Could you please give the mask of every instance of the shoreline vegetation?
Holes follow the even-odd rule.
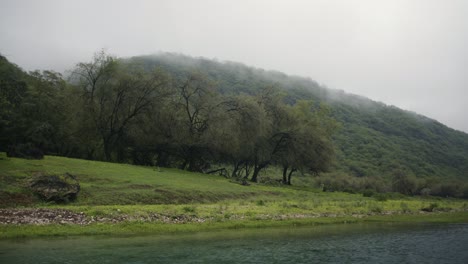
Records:
[[[358,193],[332,192],[313,187],[312,177],[297,177],[295,185],[289,186],[264,183],[252,183],[248,186],[221,176],[187,172],[182,170],[139,166],[48,156],[41,160],[31,160],[6,157],[4,153],[0,153],[0,239],[88,235],[134,235],[184,233],[228,229],[310,226],[326,224],[375,222],[402,223],[468,223],[468,202],[462,199],[421,196],[408,196],[391,193],[368,196]],[[38,172],[51,175],[68,173],[75,175],[82,188],[76,200],[65,204],[46,203],[31,193],[28,185]],[[261,178],[282,176],[272,171],[267,171]]]

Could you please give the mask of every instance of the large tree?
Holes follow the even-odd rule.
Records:
[[[22,122],[25,118],[20,109],[24,99],[27,95],[28,86],[27,81],[27,75],[17,66],[11,63],[4,57],[0,55],[0,150],[5,151],[10,144],[15,144],[23,141],[24,137]]]
[[[100,137],[105,159],[111,161],[114,148],[119,147],[119,144],[128,132],[127,130],[133,121],[140,115],[151,108],[151,106],[157,99],[163,95],[167,81],[166,75],[158,71],[151,72],[147,72],[137,65],[129,63],[124,63],[102,52],[96,54],[93,61],[88,63],[81,63],[77,65],[74,74],[83,90],[84,106],[93,123],[94,128]]]
[[[258,142],[268,134],[271,125],[265,111],[253,96],[240,95],[224,98],[220,105],[222,115],[220,121],[216,122],[217,128],[211,131],[217,132],[209,138],[216,139],[211,141],[214,147],[221,154],[220,161],[233,164],[233,169],[230,176],[234,177],[241,177],[245,178],[249,177],[253,170],[254,160]]]
[[[283,183],[290,185],[292,174],[297,171],[316,173],[322,172],[327,170],[332,162],[333,152],[333,147],[331,137],[337,126],[335,122],[329,115],[327,107],[318,105],[314,105],[313,101],[298,101],[295,105],[290,107],[288,111],[290,115],[289,128],[285,133],[287,134],[283,146],[276,154],[275,159],[277,164],[282,167],[283,175]]]
[[[177,81],[175,87],[177,91],[173,106],[176,114],[179,129],[174,137],[174,143],[177,144],[178,153],[181,159],[180,168],[195,171],[203,171],[209,165],[206,160],[211,151],[209,146],[210,138],[208,138],[210,129],[214,129],[213,124],[216,120],[216,116],[218,112],[218,95],[212,82],[205,76],[195,72],[191,72]]]

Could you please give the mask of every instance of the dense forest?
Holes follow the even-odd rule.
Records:
[[[291,184],[292,175],[311,176],[317,185],[327,190],[343,190],[353,192],[398,192],[411,195],[415,194],[464,197],[468,197],[468,135],[449,128],[434,120],[358,96],[327,88],[310,79],[249,67],[238,63],[218,61],[167,53],[129,58],[115,58],[101,52],[97,54],[92,61],[78,64],[66,78],[53,71],[27,73],[0,56],[0,150],[15,155],[31,156],[45,154],[155,166],[172,167],[206,173],[220,172],[227,177],[260,181],[266,168],[276,168],[280,173],[282,183]]]

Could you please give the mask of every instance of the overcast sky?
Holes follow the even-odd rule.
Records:
[[[72,68],[77,62],[90,60],[94,52],[104,48],[115,56],[129,56],[156,53],[162,51],[183,53],[188,55],[242,62],[248,65],[309,77],[329,87],[361,95],[433,118],[453,128],[468,132],[468,0],[340,0],[279,1],[227,0],[110,1],[88,0],[64,1],[0,0],[0,53],[26,70],[49,69],[60,71]]]

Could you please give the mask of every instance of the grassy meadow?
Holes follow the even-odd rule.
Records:
[[[61,224],[39,225],[22,225],[0,224],[0,237],[36,236],[45,235],[114,234],[129,234],[150,232],[157,233],[163,232],[194,231],[222,228],[243,228],[268,226],[336,223],[364,221],[437,222],[468,222],[468,200],[428,197],[413,197],[398,195],[382,195],[374,197],[365,197],[361,194],[355,194],[339,192],[324,192],[312,186],[307,178],[296,177],[295,185],[291,186],[256,184],[245,186],[221,176],[195,173],[174,169],[147,167],[47,156],[42,160],[32,160],[9,158],[3,153],[0,153],[0,208],[34,208],[63,209],[84,214],[89,218],[104,219],[103,221],[85,225]],[[42,202],[27,189],[28,183],[37,171],[46,174],[61,174],[67,172],[76,176],[80,183],[81,190],[76,201],[68,204],[55,204]],[[265,176],[273,178],[278,177],[273,170],[269,170]],[[115,224],[105,219],[122,219]]]

